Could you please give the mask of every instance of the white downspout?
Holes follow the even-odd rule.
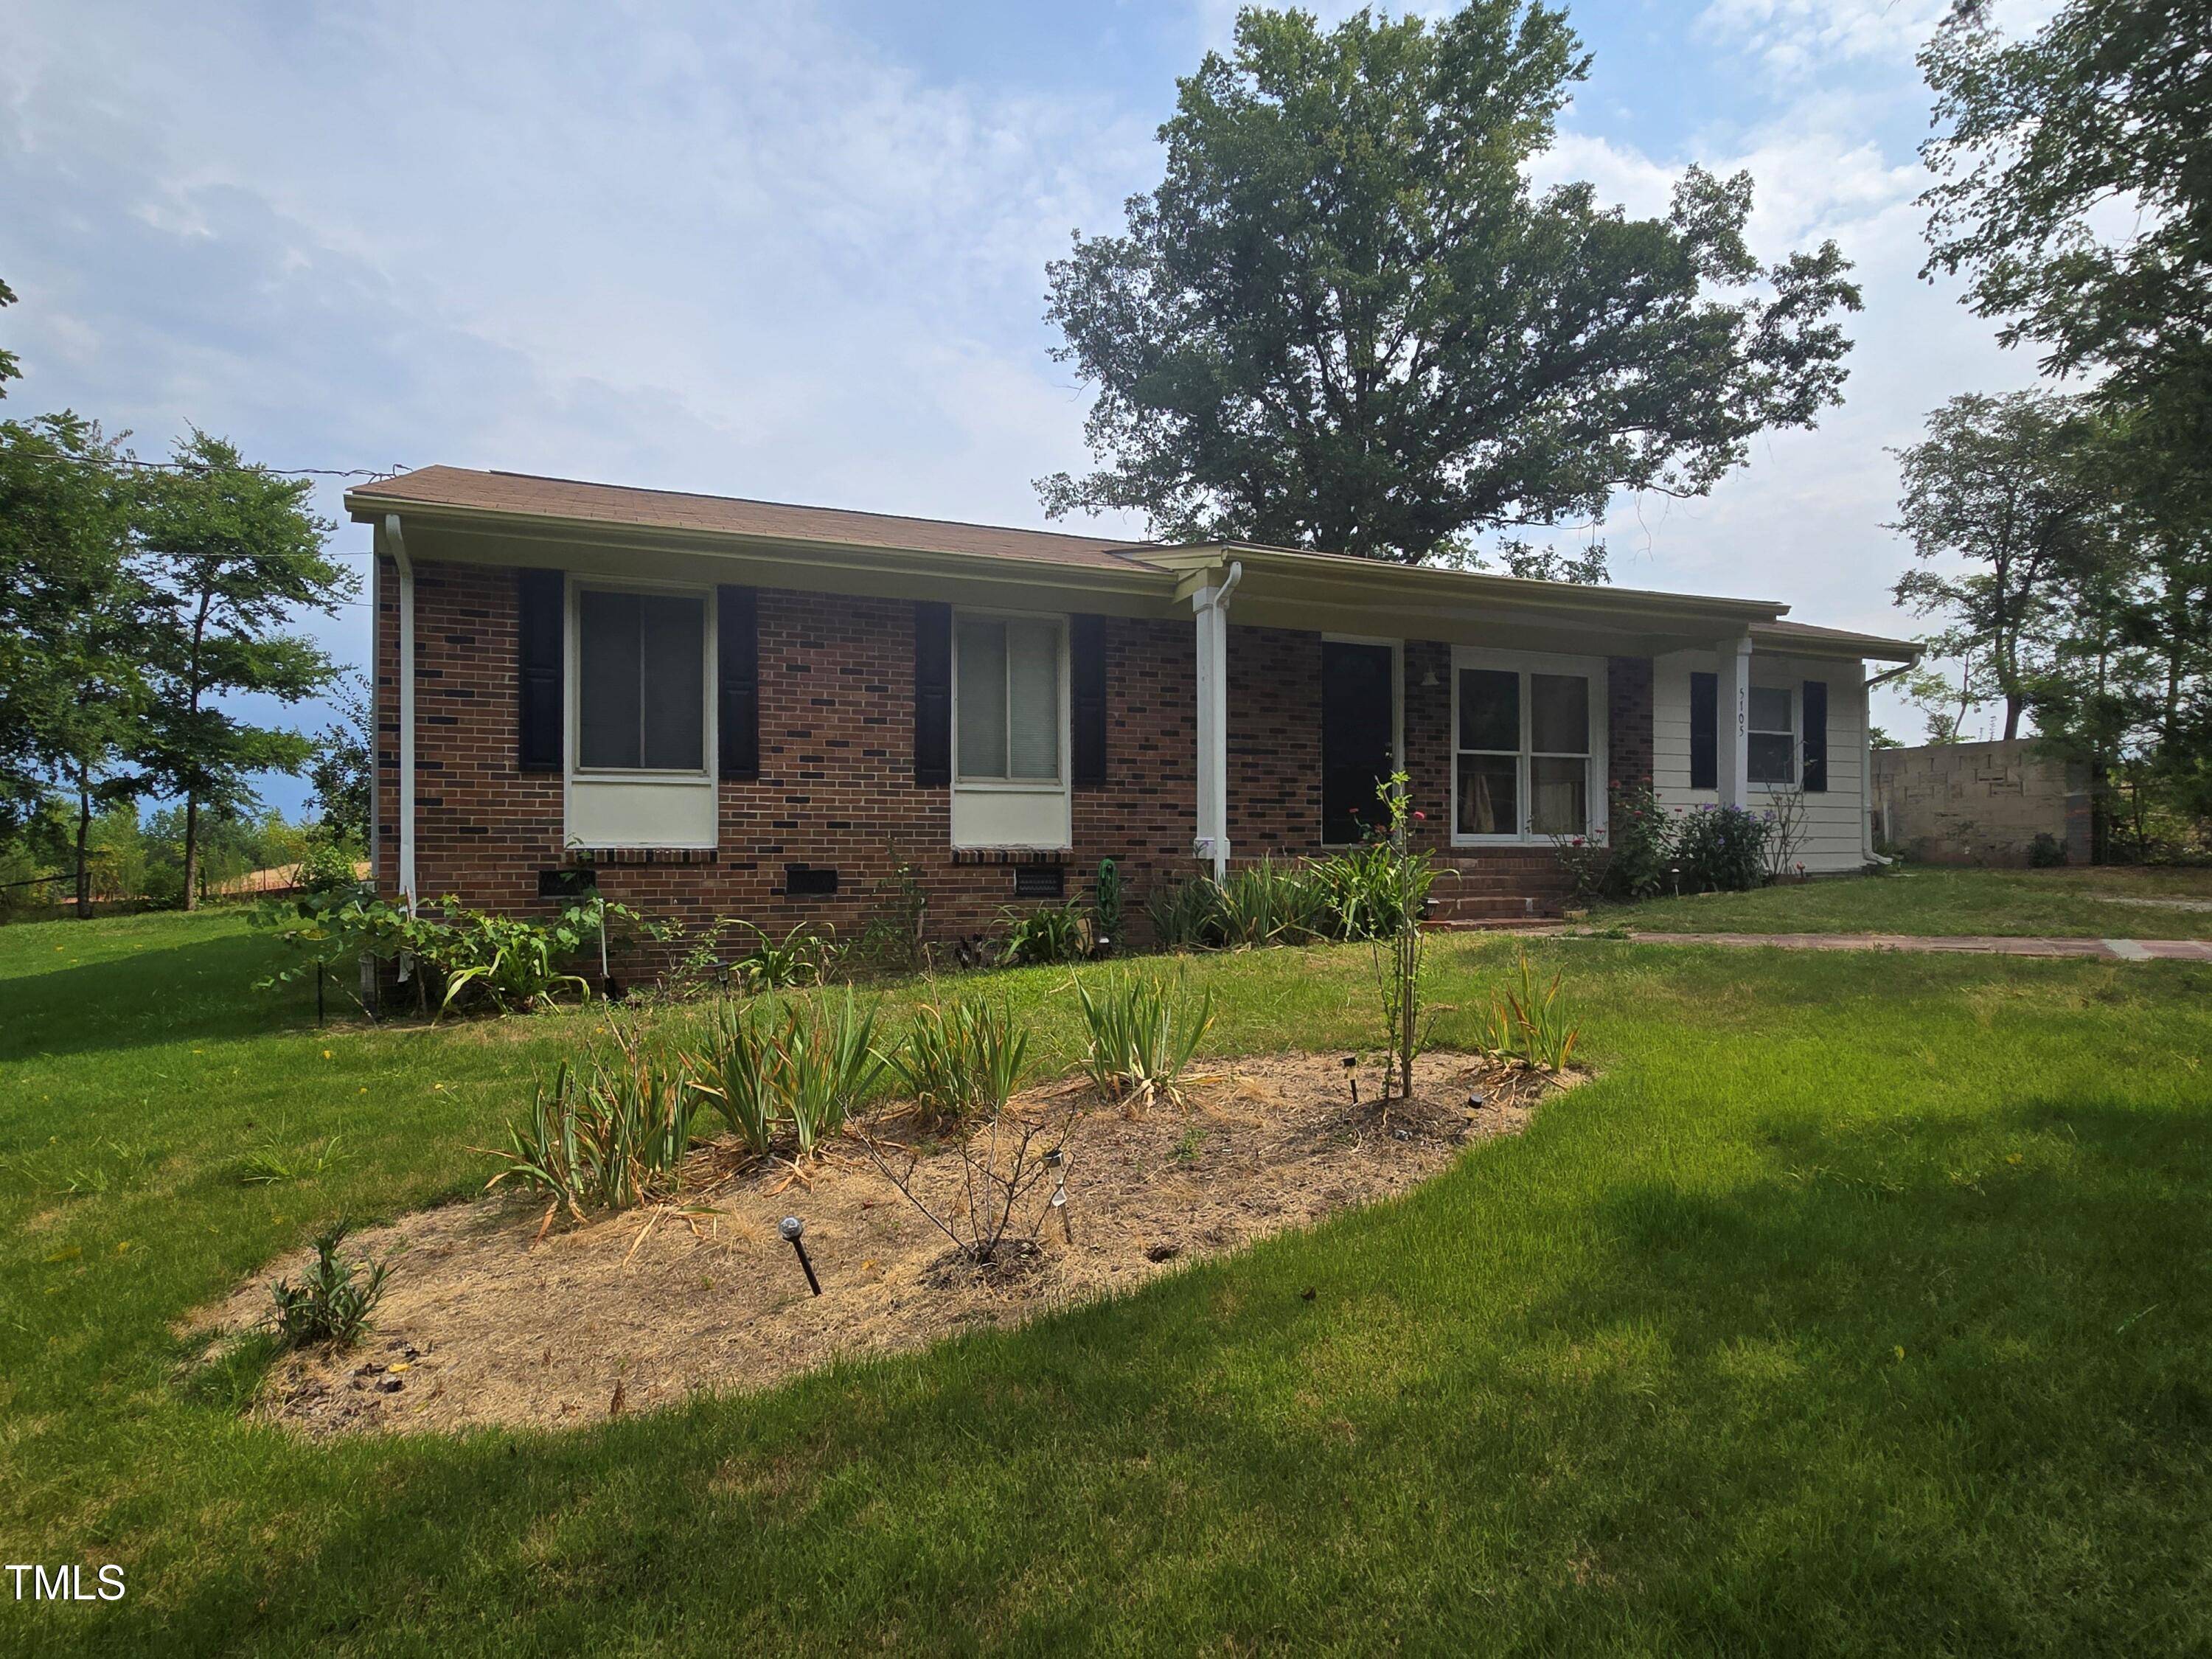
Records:
[[[1224,580],[1218,586],[1201,586],[1193,595],[1196,638],[1197,743],[1196,817],[1194,856],[1209,861],[1216,881],[1224,878],[1231,852],[1227,830],[1228,600],[1244,574],[1241,562],[1231,562]]]
[[[1862,732],[1862,841],[1865,863],[1886,866],[1894,861],[1891,858],[1879,854],[1875,848],[1872,814],[1875,799],[1875,786],[1872,774],[1871,713],[1871,692],[1878,686],[1907,672],[1914,665],[1909,662],[1867,679],[1863,686]]]
[[[416,908],[415,594],[414,570],[406,550],[398,514],[387,514],[384,521],[385,540],[393,556],[398,575],[398,885],[401,900],[411,915]]]

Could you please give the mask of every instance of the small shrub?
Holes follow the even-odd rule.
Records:
[[[357,856],[355,848],[338,841],[319,836],[310,838],[295,871],[295,885],[301,893],[315,897],[343,899],[360,894],[365,884],[357,872]]]
[[[1421,815],[1411,811],[1407,775],[1399,771],[1377,786],[1376,794],[1387,817],[1385,825],[1373,836],[1368,853],[1376,875],[1378,912],[1395,920],[1390,933],[1373,937],[1372,956],[1389,1059],[1385,1066],[1382,1097],[1411,1098],[1413,1062],[1420,1042],[1422,1005],[1421,977],[1425,939],[1420,920],[1437,874],[1430,854],[1408,851],[1409,823]]]
[[[673,1186],[690,1144],[694,1089],[680,1070],[647,1053],[635,1039],[617,1030],[613,1053],[594,1055],[581,1072],[563,1060],[550,1082],[535,1090],[529,1118],[508,1128],[506,1146],[493,1151],[506,1164],[487,1183],[487,1190],[507,1181],[550,1198],[546,1222],[563,1208],[578,1221],[592,1207],[617,1210],[635,1207]]]
[[[2061,839],[2046,831],[2036,833],[2029,849],[2029,862],[2033,868],[2049,868],[2064,866],[2068,861],[2067,846]]]
[[[1093,943],[1095,951],[1102,955],[1111,951],[1122,938],[1123,883],[1115,862],[1111,857],[1102,859],[1097,871],[1092,904]]]
[[[407,956],[417,965],[416,982],[426,1000],[432,982],[439,986],[439,1016],[472,1003],[485,1003],[499,1012],[550,1005],[559,990],[589,996],[589,982],[567,967],[614,921],[640,923],[635,912],[594,896],[544,922],[468,909],[449,896],[433,912],[411,913],[404,906],[356,891],[347,895],[307,896],[293,903],[262,906],[256,919],[301,952],[301,958],[261,982],[263,988],[299,981],[319,965],[338,969],[336,983],[349,983],[349,967],[363,955],[387,961]]]
[[[1161,883],[1148,896],[1146,908],[1158,945],[1165,950],[1194,950],[1215,948],[1223,939],[1220,920],[1220,889],[1210,878],[1202,876]]]
[[[732,974],[747,990],[773,992],[811,987],[823,983],[833,969],[838,954],[833,942],[803,923],[793,926],[779,941],[752,922],[740,923],[756,937],[753,947],[733,962]]]
[[[773,1006],[768,1003],[738,1004],[726,1000],[720,1006],[703,1051],[688,1060],[687,1083],[694,1096],[714,1109],[750,1152],[767,1153],[784,1111]]]
[[[1231,872],[1217,888],[1216,927],[1221,945],[1234,948],[1309,943],[1326,936],[1330,918],[1327,889],[1297,865],[1279,866],[1266,859]]]
[[[1008,966],[1048,964],[1078,960],[1087,953],[1089,919],[1077,903],[1043,906],[1026,914],[1008,910],[1001,914],[1009,928],[997,952],[1000,964]]]
[[[834,1012],[830,1006],[793,1005],[787,1008],[778,1044],[782,1103],[794,1130],[800,1158],[814,1158],[823,1140],[841,1131],[853,1111],[863,1103],[881,1076],[886,1062],[873,1047],[875,1010],[859,1007],[849,988]]]
[[[369,1328],[371,1317],[383,1294],[388,1264],[347,1258],[339,1252],[349,1229],[343,1223],[315,1239],[316,1258],[296,1286],[283,1278],[271,1285],[272,1309],[270,1317],[278,1337],[286,1346],[295,1348],[320,1344],[351,1347]]]
[[[1802,880],[1803,869],[1796,858],[1810,830],[1802,787],[1793,786],[1769,791],[1769,806],[1757,816],[1763,828],[1760,847],[1765,881],[1773,884],[1786,879],[1794,869]]]
[[[876,884],[872,903],[855,947],[855,956],[865,965],[890,972],[911,972],[927,966],[929,957],[927,937],[928,900],[921,866],[897,854],[893,847],[891,875]]]
[[[924,1113],[942,1123],[961,1123],[1001,1112],[1017,1087],[1027,1055],[1028,1033],[1015,1017],[1010,1001],[995,1006],[981,998],[962,998],[946,1010],[933,1003],[924,1006],[890,1061],[905,1091]]]
[[[1493,1001],[1480,1044],[1488,1052],[1531,1069],[1556,1073],[1565,1070],[1579,1040],[1579,1027],[1569,1019],[1562,1005],[1563,975],[1556,971],[1549,987],[1539,989],[1525,948],[1518,957],[1518,983]]]
[[[184,875],[180,866],[163,862],[149,864],[143,882],[143,896],[150,909],[163,910],[182,908],[185,892]]]
[[[1609,791],[1607,840],[1609,850],[1603,889],[1605,896],[1623,900],[1637,900],[1656,896],[1668,886],[1674,861],[1673,821],[1661,805],[1649,778],[1630,784],[1615,786]]]
[[[1119,1103],[1130,1115],[1141,1115],[1157,1099],[1181,1104],[1179,1082],[1215,1017],[1210,988],[1194,1006],[1184,992],[1179,977],[1174,995],[1161,978],[1116,975],[1096,995],[1079,979],[1077,988],[1089,1036],[1082,1070],[1103,1095]]]
[[[1601,836],[1553,836],[1553,854],[1568,884],[1567,903],[1573,908],[1585,908],[1605,893],[1613,853]]]
[[[1765,878],[1765,849],[1770,826],[1755,813],[1741,807],[1705,805],[1681,816],[1674,843],[1674,860],[1692,890],[1741,891],[1759,887]]]
[[[1371,837],[1362,848],[1321,859],[1310,866],[1310,877],[1322,893],[1329,933],[1346,941],[1371,940],[1394,936],[1405,923],[1395,850],[1387,834]]]

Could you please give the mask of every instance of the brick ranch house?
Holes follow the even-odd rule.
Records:
[[[1101,858],[1119,861],[1133,922],[1156,883],[1250,859],[1316,854],[1359,839],[1392,769],[1410,774],[1419,841],[1464,874],[1437,889],[1441,920],[1510,921],[1557,910],[1556,836],[1604,834],[1608,782],[1652,778],[1664,804],[1744,803],[1802,784],[1810,872],[1848,872],[1868,860],[1867,662],[1909,663],[1911,644],[1785,622],[1781,604],[1551,583],[1251,545],[1144,544],[432,466],[349,491],[347,509],[374,534],[375,876],[380,891],[527,914],[588,887],[653,915],[858,930],[902,859],[920,867],[938,938],[986,932],[1007,906],[1085,894]]]

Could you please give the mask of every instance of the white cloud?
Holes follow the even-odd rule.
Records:
[[[1953,0],[1711,0],[1696,21],[1699,36],[1719,47],[1755,54],[1769,73],[1795,80],[1852,63],[1910,61],[1952,9]],[[2016,33],[2039,27],[2057,9],[2057,0],[2001,0],[1992,9],[1994,23],[2002,31]]]
[[[1949,9],[1949,0],[1712,0],[1697,19],[1699,34],[1711,41],[1757,54],[1769,72],[1792,76],[1802,76],[1840,60],[1910,58]]]
[[[11,10],[0,86],[0,270],[23,298],[3,323],[28,372],[9,409],[75,404],[159,448],[191,418],[284,465],[387,465],[439,460],[1006,522],[1039,523],[1031,477],[1083,463],[1084,395],[1047,356],[1042,268],[1075,228],[1110,228],[1124,196],[1158,176],[1152,130],[1167,88],[1034,91],[1018,81],[930,78],[805,3],[563,6],[369,0],[349,9],[173,7],[109,0],[33,0]],[[1638,213],[1662,212],[1682,164],[1750,168],[1759,185],[1752,239],[1765,257],[1832,235],[1858,263],[1869,293],[1846,407],[1814,434],[1777,435],[1706,502],[1623,502],[1611,526],[1622,580],[1785,598],[1812,620],[1895,629],[1883,592],[1902,555],[1880,527],[1894,491],[1885,447],[1911,440],[1924,411],[1955,391],[2021,384],[2033,365],[1997,353],[1948,292],[1918,283],[1917,168],[1894,134],[1901,99],[1925,109],[1909,59],[1943,0],[1711,0],[1699,24],[1717,62],[1745,58],[1745,97],[1681,142],[1647,153],[1577,109],[1534,179],[1586,178]],[[1200,0],[1170,19],[1197,48],[1229,42],[1235,5]],[[358,656],[366,623],[354,612],[331,637]]]
[[[1033,418],[1052,372],[1043,353],[1042,267],[1076,224],[1103,224],[1149,161],[1150,127],[1104,101],[928,86],[796,3],[746,15],[602,8],[564,13],[555,28],[529,8],[386,5],[308,19],[198,9],[34,9],[3,94],[13,138],[0,169],[20,213],[0,233],[0,257],[25,301],[16,333],[33,382],[71,382],[157,434],[193,417],[286,460],[437,459],[761,493],[1035,520],[1029,477],[1071,462],[1074,422]],[[1032,406],[1019,422],[961,400],[981,389]]]

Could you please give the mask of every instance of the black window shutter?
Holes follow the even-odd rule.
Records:
[[[949,604],[921,600],[915,604],[915,781],[917,787],[948,787],[951,775],[951,616]]]
[[[757,780],[759,775],[759,670],[757,589],[747,586],[721,585],[717,587],[717,667],[719,774],[723,780]]]
[[[559,570],[526,569],[518,570],[519,661],[519,723],[518,767],[522,771],[560,771],[563,763],[564,576]]]
[[[1717,789],[1718,726],[1717,674],[1693,672],[1690,677],[1689,713],[1690,725],[1690,787],[1693,789]]]
[[[1823,793],[1828,789],[1828,743],[1827,739],[1828,686],[1826,682],[1804,681],[1802,696],[1804,730],[1802,744],[1802,787],[1806,793]]]
[[[1095,615],[1076,615],[1070,617],[1071,776],[1075,787],[1102,787],[1107,782],[1107,675],[1103,618]]]

